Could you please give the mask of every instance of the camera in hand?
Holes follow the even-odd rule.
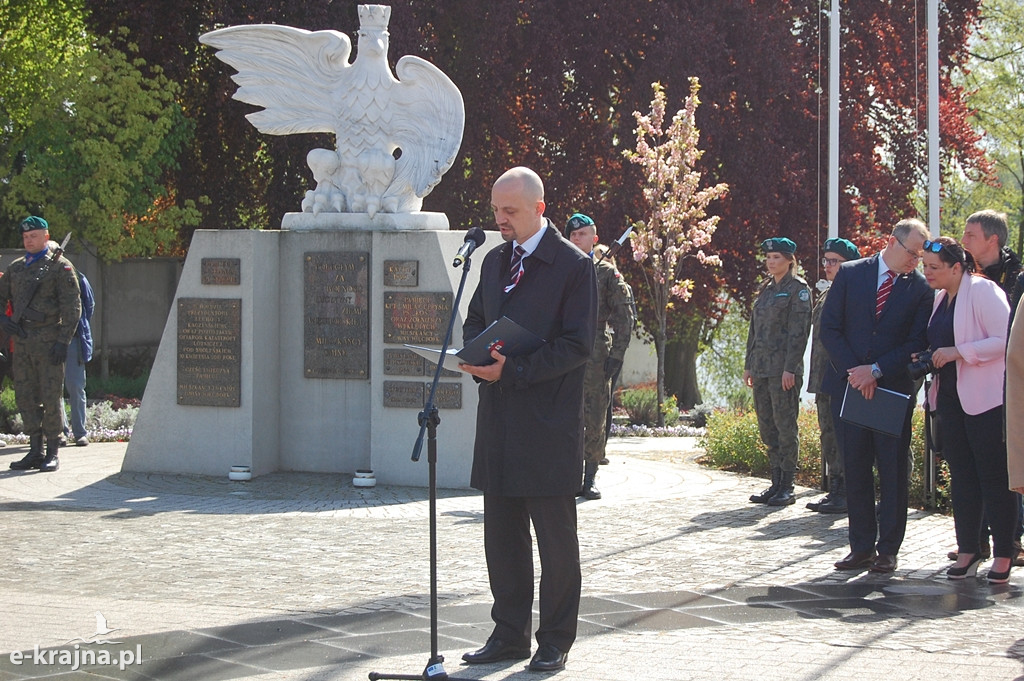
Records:
[[[936,369],[932,361],[932,350],[926,350],[917,354],[917,359],[907,365],[908,373],[913,380],[917,380],[930,373],[934,373]]]

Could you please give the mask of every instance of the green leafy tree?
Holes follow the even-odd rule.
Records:
[[[700,132],[696,125],[696,110],[700,103],[698,78],[692,77],[684,108],[675,114],[669,125],[665,125],[666,94],[660,83],[653,83],[654,96],[649,114],[633,113],[637,123],[635,150],[624,150],[625,157],[642,168],[646,182],[643,188],[645,219],[635,222],[636,235],[633,239],[633,259],[642,266],[643,284],[653,309],[657,324],[648,329],[653,338],[657,357],[657,394],[659,411],[658,426],[664,426],[665,384],[665,351],[668,334],[668,313],[677,300],[684,302],[691,298],[695,281],[683,278],[681,264],[690,257],[705,266],[720,265],[720,259],[703,251],[709,245],[720,218],[716,215],[708,216],[706,210],[709,204],[727,193],[728,187],[724,182],[701,188],[702,174],[697,165],[704,152],[698,147]]]
[[[971,93],[968,100],[974,112],[971,122],[983,136],[983,145],[996,168],[994,182],[983,176],[963,173],[958,187],[962,192],[947,192],[947,196],[960,199],[953,205],[961,210],[944,212],[955,222],[949,226],[954,233],[962,230],[964,217],[981,208],[993,208],[1009,213],[1011,228],[1016,227],[1015,251],[1019,254],[1024,248],[1024,131],[1024,6],[1017,0],[989,0],[983,4],[982,28],[979,36],[972,42],[970,68],[966,74],[966,84]]]
[[[76,65],[53,75],[53,95],[37,98],[29,108],[29,119],[14,138],[24,162],[9,178],[1,207],[7,219],[13,222],[30,213],[43,215],[51,224],[52,235],[57,239],[70,229],[106,263],[130,256],[148,256],[165,252],[177,241],[177,231],[182,225],[195,224],[200,214],[194,205],[176,206],[166,179],[175,166],[177,154],[189,139],[190,127],[175,99],[178,88],[158,71],[144,74],[145,63],[117,51],[103,41],[95,49],[88,51]]]

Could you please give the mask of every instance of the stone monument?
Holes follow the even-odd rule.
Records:
[[[409,461],[433,367],[403,344],[441,346],[461,273],[449,265],[466,232],[449,230],[445,214],[421,212],[422,201],[453,163],[463,138],[464,110],[461,94],[448,77],[430,63],[413,55],[400,58],[393,75],[387,63],[389,6],[360,5],[358,52],[350,63],[351,42],[346,34],[273,25],[234,26],[207,33],[199,40],[218,49],[217,57],[237,70],[235,98],[264,108],[246,116],[260,131],[273,135],[328,131],[337,137],[336,149],[312,149],[306,157],[316,183],[301,201],[301,212],[285,214],[280,231],[200,230],[195,233],[123,466],[125,470],[222,475],[248,467],[253,476],[279,470],[350,473],[371,468],[382,484],[426,485],[428,466]],[[445,371],[435,399],[440,410],[438,484],[443,487],[468,487],[477,392],[469,375]],[[458,311],[453,344],[461,346],[461,325],[469,294]],[[477,274],[471,271],[466,291],[474,290]],[[489,244],[500,242],[500,235],[490,232]]]

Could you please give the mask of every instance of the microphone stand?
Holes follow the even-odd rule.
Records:
[[[411,460],[415,462],[419,461],[425,432],[427,436],[428,485],[429,493],[430,597],[431,649],[430,657],[421,675],[369,672],[369,680],[394,679],[414,681],[476,681],[448,676],[443,667],[444,657],[438,653],[437,559],[436,480],[437,446],[436,435],[440,420],[434,398],[452,336],[456,317],[471,265],[470,255],[467,255],[462,266],[462,274],[457,293],[454,299],[446,335],[444,339],[426,404],[418,415],[419,433],[413,449]]]

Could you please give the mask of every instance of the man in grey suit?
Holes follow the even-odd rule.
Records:
[[[845,469],[851,553],[834,565],[842,571],[869,568],[871,572],[890,573],[896,569],[898,552],[905,534],[909,475],[907,452],[909,447],[913,401],[909,399],[903,431],[898,438],[842,421],[839,415],[847,385],[870,401],[879,387],[910,395],[915,386],[906,369],[911,354],[927,347],[926,331],[934,294],[916,267],[929,234],[923,221],[905,218],[895,226],[883,251],[875,256],[841,264],[821,313],[821,340],[831,360],[823,378],[823,387],[830,395],[837,440]],[[876,515],[873,468],[877,464],[880,490]]]
[[[470,665],[529,657],[534,587],[531,522],[535,531],[541,565],[538,648],[529,665],[530,670],[546,672],[562,669],[576,636],[581,584],[575,496],[582,476],[584,439],[583,382],[596,333],[597,289],[595,270],[589,257],[561,236],[546,217],[542,180],[530,169],[519,167],[507,171],[493,185],[491,200],[496,223],[506,243],[489,251],[483,259],[479,284],[470,302],[463,330],[464,342],[474,339],[489,325],[505,315],[547,341],[538,349],[527,354],[506,356],[492,349],[493,364],[482,366],[459,365],[480,383],[471,485],[484,493],[484,546],[493,603],[494,628],[485,646],[462,657]]]

